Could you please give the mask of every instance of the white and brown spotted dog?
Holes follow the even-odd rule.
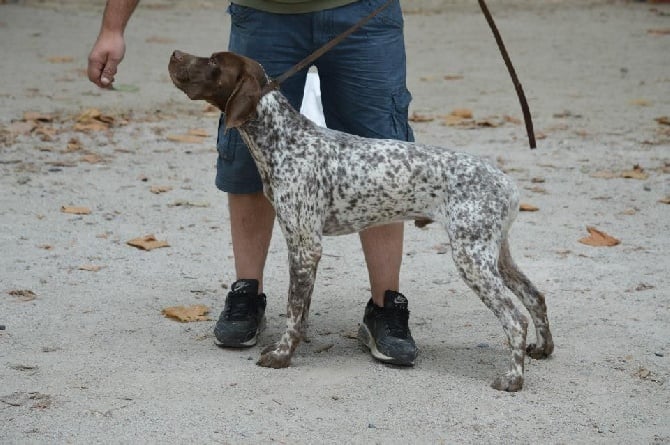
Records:
[[[261,94],[269,81],[261,65],[251,59],[229,52],[218,52],[209,57],[198,57],[175,50],[169,62],[170,76],[175,85],[194,100],[205,100],[226,113],[226,128],[237,128],[250,151],[262,178],[265,194],[273,206],[288,245],[290,274],[287,329],[278,343],[265,349],[257,364],[277,368],[287,367],[304,333],[318,264],[322,253],[322,236],[354,233],[373,226],[401,220],[436,221],[443,225],[450,239],[453,258],[461,276],[498,318],[507,336],[511,351],[510,369],[491,384],[497,390],[516,391],[522,389],[525,353],[536,359],[548,357],[554,349],[544,297],[512,261],[508,245],[508,231],[518,212],[519,196],[516,186],[505,174],[477,157],[439,147],[391,140],[369,139],[319,127],[293,109],[281,93],[274,90]],[[536,344],[526,345],[527,320],[507,293],[507,288],[517,295],[530,314],[536,329]]]

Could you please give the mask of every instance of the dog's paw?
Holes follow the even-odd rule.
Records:
[[[285,368],[290,365],[291,357],[287,352],[282,351],[279,347],[275,345],[271,345],[263,350],[259,359],[256,364],[260,366],[278,369],[281,368]]]
[[[543,359],[547,358],[552,354],[554,347],[553,343],[547,343],[541,347],[537,347],[536,343],[527,345],[526,352],[527,355],[534,359]]]
[[[496,378],[490,386],[495,389],[500,391],[513,392],[519,391],[522,389],[524,380],[523,376],[511,376],[507,374]]]

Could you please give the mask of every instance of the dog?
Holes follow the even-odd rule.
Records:
[[[322,252],[322,236],[351,234],[372,226],[412,219],[419,225],[434,221],[443,224],[449,237],[453,259],[461,277],[498,318],[508,339],[511,355],[508,372],[495,378],[491,386],[502,391],[518,391],[523,387],[525,354],[536,359],[548,358],[554,347],[544,297],[514,263],[509,251],[508,232],[519,208],[519,192],[512,180],[499,170],[475,156],[439,147],[401,141],[364,138],[320,127],[296,111],[279,91],[268,87],[270,81],[261,65],[252,59],[230,52],[217,52],[208,57],[199,57],[175,50],[170,59],[168,68],[172,82],[192,100],[203,100],[224,111],[226,129],[236,128],[249,148],[261,176],[264,194],[273,206],[288,246],[290,278],[287,314],[287,329],[278,342],[263,350],[257,364],[277,368],[287,367],[305,331],[317,268]],[[528,310],[536,329],[536,343],[526,346],[527,318],[507,294],[506,289],[511,290]]]

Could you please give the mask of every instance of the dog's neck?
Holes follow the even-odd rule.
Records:
[[[256,116],[248,121],[239,128],[240,132],[246,132],[262,151],[269,152],[278,150],[287,151],[293,151],[298,148],[290,136],[286,138],[286,128],[298,129],[303,133],[312,131],[318,127],[311,121],[293,108],[286,97],[280,91],[272,91],[261,97],[256,108]]]
[[[287,133],[285,129],[289,128],[299,130],[303,135],[314,131],[319,131],[319,127],[292,107],[286,97],[280,91],[271,91],[261,97],[256,109],[256,116],[238,128],[240,134],[247,145],[262,177],[264,183],[268,183],[275,163],[281,162],[281,158],[290,153],[290,157],[301,159],[299,152],[306,148],[294,138],[292,133]]]

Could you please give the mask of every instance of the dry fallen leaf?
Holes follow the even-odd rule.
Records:
[[[149,251],[157,248],[168,247],[170,245],[165,241],[157,240],[153,234],[150,234],[145,236],[136,238],[128,241],[127,242],[128,245],[144,250]]]
[[[656,29],[649,29],[647,30],[648,34],[658,36],[670,35],[670,28],[658,28]]]
[[[670,125],[670,116],[661,116],[657,118],[656,117],[655,121],[660,124],[663,125]]]
[[[642,291],[652,289],[656,288],[655,287],[655,286],[644,283],[639,283],[635,288],[634,290],[637,291]]]
[[[53,141],[53,140],[59,133],[59,131],[53,128],[50,128],[39,126],[35,129],[35,134],[39,136],[42,141],[47,142]]]
[[[179,306],[164,308],[161,313],[166,317],[174,319],[180,322],[209,321],[213,319],[206,316],[210,310],[206,305],[195,305],[193,306]]]
[[[641,166],[635,164],[631,170],[625,170],[617,173],[612,171],[607,170],[603,171],[599,171],[589,175],[594,178],[607,179],[621,178],[632,179],[637,179],[644,180],[648,178],[648,175]]]
[[[33,121],[17,121],[9,124],[6,128],[11,135],[26,135],[32,132],[38,125]]]
[[[496,128],[504,125],[508,123],[516,124],[521,122],[510,116],[491,116],[484,118],[475,120],[473,116],[472,110],[465,108],[453,109],[448,115],[441,116],[443,125],[452,126],[457,126],[470,129],[486,127],[489,128]]]
[[[55,56],[51,57],[48,57],[47,60],[51,63],[58,64],[65,63],[69,63],[74,61],[74,57],[70,56]]]
[[[493,118],[494,117],[489,117],[491,118],[487,118],[480,120],[478,120],[475,122],[477,126],[482,127],[496,128],[499,127],[505,123],[501,121]]]
[[[547,190],[543,187],[536,185],[535,186],[527,187],[524,188],[535,193],[539,193],[546,194],[547,192]]]
[[[201,128],[194,128],[188,130],[188,134],[191,135],[205,138],[210,136],[210,132],[205,129]]]
[[[644,169],[640,166],[635,164],[632,170],[623,171],[621,174],[621,177],[626,178],[628,178],[644,180],[648,178],[648,174],[644,172]]]
[[[47,161],[46,164],[55,167],[76,167],[78,164],[76,162],[70,161],[61,160],[57,161]]]
[[[446,75],[442,77],[444,78],[442,79],[450,81],[455,80],[461,80],[465,77],[461,75]]]
[[[452,110],[449,115],[459,117],[463,119],[471,119],[473,118],[473,114],[472,110],[465,108],[459,108]]]
[[[650,372],[648,369],[641,367],[634,373],[634,375],[643,379],[644,379],[648,378],[651,374],[651,370]]]
[[[564,250],[560,250],[556,251],[556,254],[560,256],[562,258],[566,258],[570,253],[571,255],[572,251],[566,249]]]
[[[559,119],[566,118],[580,118],[583,116],[580,114],[574,113],[573,111],[567,110],[563,110],[565,111],[558,112],[553,114],[552,116]]]
[[[64,213],[80,215],[86,215],[91,213],[90,209],[86,207],[66,206],[62,206],[61,208],[61,212]]]
[[[599,171],[592,174],[590,176],[594,178],[607,179],[619,178],[620,174],[607,170],[603,171]]]
[[[664,204],[670,204],[670,195],[659,200],[658,202]]]
[[[163,185],[165,186],[152,185],[150,189],[151,193],[158,194],[167,192],[172,190],[172,187]]]
[[[31,121],[48,122],[52,122],[54,118],[52,113],[33,112],[27,111],[29,112],[24,112],[23,117],[23,121]]]
[[[36,401],[31,407],[31,409],[47,409],[51,407],[53,402],[52,396],[47,394],[34,393],[30,393],[29,398]]]
[[[103,157],[97,154],[90,153],[83,156],[78,159],[82,162],[84,162],[92,164],[96,164],[101,162],[105,159]]]
[[[95,272],[96,272],[102,269],[103,267],[104,266],[94,265],[83,265],[78,268],[80,270]]]
[[[208,207],[211,205],[207,202],[202,202],[183,200],[178,200],[170,204],[167,205],[170,207],[199,207],[203,208]]]
[[[167,135],[167,139],[174,142],[187,143],[202,143],[205,139],[205,138],[191,134],[181,134],[179,135]]]
[[[520,203],[519,210],[521,211],[534,212],[539,210],[539,208],[533,205],[526,203]]]
[[[23,290],[12,290],[8,291],[8,294],[12,296],[17,297],[20,301],[24,301],[25,302],[34,300],[37,296],[33,291],[29,290],[21,289]]]
[[[597,229],[591,226],[587,226],[586,228],[590,235],[586,237],[579,239],[579,242],[583,244],[595,247],[609,247],[614,246],[620,244],[620,240],[613,237],[604,232]]]
[[[75,137],[73,137],[68,141],[67,146],[65,151],[69,153],[70,152],[78,151],[82,149],[82,145],[79,139]]]
[[[434,120],[435,119],[433,116],[422,114],[416,113],[418,112],[414,112],[409,116],[409,121],[414,122],[419,122],[417,123],[424,122],[429,122]]]
[[[651,103],[649,100],[645,99],[634,99],[630,101],[631,106],[632,105],[646,107],[651,105]]]
[[[73,127],[74,130],[86,133],[91,132],[95,132],[108,130],[110,128],[107,124],[97,121],[91,121],[86,123],[76,123]]]
[[[463,118],[459,116],[453,115],[450,114],[443,117],[443,125],[451,126],[455,126],[459,125],[468,120]]]
[[[19,363],[21,364],[15,364],[9,365],[10,368],[15,370],[22,371],[33,371],[38,369],[40,368],[36,365],[29,364],[25,364]]]
[[[523,123],[524,122],[520,119],[509,115],[504,115],[503,118],[504,121],[510,123],[517,125],[519,125]]]
[[[95,131],[101,131],[108,130],[110,126],[116,121],[116,118],[112,116],[103,114],[101,111],[95,108],[90,108],[85,110],[77,116],[74,119],[76,123],[72,128],[76,131],[86,132]]]
[[[91,120],[96,119],[101,116],[102,113],[101,113],[99,109],[95,108],[88,108],[75,117],[74,120],[77,122],[87,122]]]

